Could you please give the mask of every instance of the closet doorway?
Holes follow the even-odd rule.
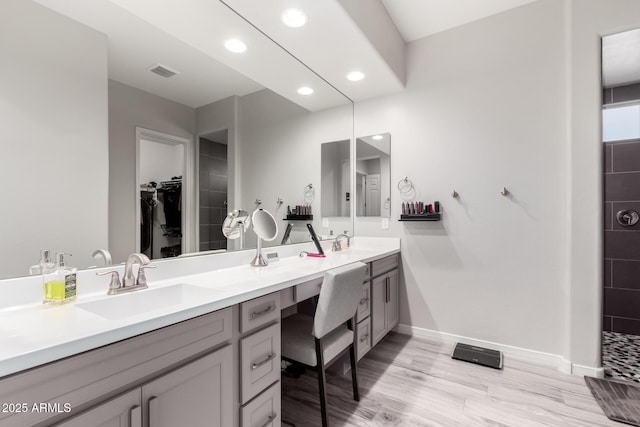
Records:
[[[189,194],[190,182],[189,178],[191,169],[188,159],[192,156],[190,139],[141,128],[136,128],[136,187],[138,191],[136,206],[137,251],[143,253],[151,259],[175,257],[189,251],[189,237],[190,222],[188,217],[190,199]]]

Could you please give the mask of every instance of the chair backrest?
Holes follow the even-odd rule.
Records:
[[[362,284],[365,276],[366,264],[357,261],[356,263],[330,270],[325,273],[319,297],[315,315],[312,333],[314,337],[321,338],[351,318],[355,316],[360,298]]]

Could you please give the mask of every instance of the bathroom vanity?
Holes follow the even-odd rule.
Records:
[[[281,309],[291,310],[295,304],[319,293],[323,275],[326,270],[357,261],[366,262],[369,266],[367,278],[363,284],[356,331],[359,359],[398,322],[398,292],[399,238],[356,238],[351,248],[338,252],[329,252],[324,259],[298,258],[297,253],[308,244],[279,247],[280,260],[266,267],[254,268],[248,265],[253,251],[172,260],[159,263],[150,280],[150,288],[125,295],[105,296],[107,282],[95,278],[93,271],[79,277],[79,299],[74,303],[56,307],[44,307],[36,303],[4,308],[0,312],[3,347],[0,351],[0,424],[4,426],[177,426],[280,426],[280,327]]]

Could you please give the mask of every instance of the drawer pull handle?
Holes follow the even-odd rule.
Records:
[[[360,338],[360,342],[365,342],[367,339],[368,341],[369,335],[368,333],[364,335]]]
[[[264,315],[274,310],[275,310],[275,305],[270,305],[265,309],[261,311],[257,312],[253,312],[251,315],[251,319],[255,319],[256,318]]]
[[[264,365],[275,358],[278,355],[275,353],[271,353],[263,360],[259,362],[255,363],[252,364],[252,370],[254,370]]]
[[[369,298],[362,298],[359,303],[361,305],[362,305],[366,304],[369,300]]]
[[[270,425],[277,417],[277,413],[273,413],[268,417],[267,421],[260,427],[266,427]]]

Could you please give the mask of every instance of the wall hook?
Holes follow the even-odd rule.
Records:
[[[279,206],[283,204],[284,202],[285,201],[281,198],[279,196],[276,202],[277,205]]]
[[[459,195],[456,190],[453,190],[451,194],[451,197],[454,198],[458,198],[459,196]]]
[[[256,199],[254,203],[255,203],[256,207],[261,205],[262,203],[263,202],[259,199]]]
[[[506,196],[510,193],[509,192],[506,188],[507,187],[503,187],[502,191],[500,191],[500,193],[502,196]]]

